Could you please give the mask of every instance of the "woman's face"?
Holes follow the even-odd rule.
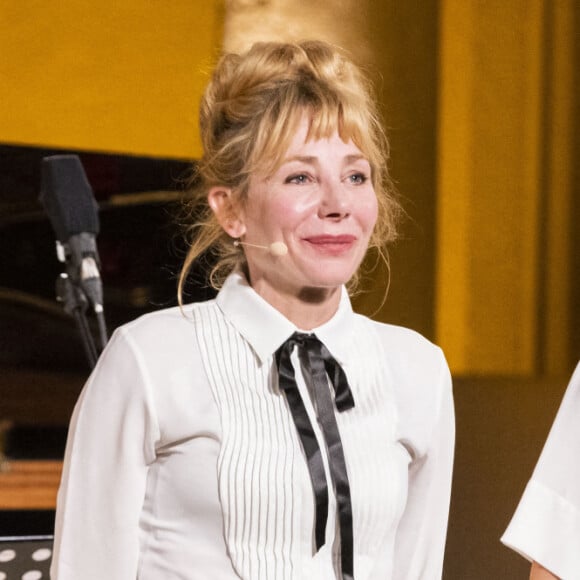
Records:
[[[366,252],[369,240],[377,218],[377,200],[371,181],[370,165],[361,152],[352,142],[343,142],[337,133],[326,139],[306,141],[309,120],[305,115],[279,168],[271,177],[256,175],[251,179],[246,203],[240,214],[243,225],[243,243],[267,246],[274,242],[283,242],[289,251],[284,256],[274,256],[267,250],[246,245],[243,249],[246,253],[251,283],[255,290],[272,303],[283,295],[300,296],[305,289],[335,288],[347,282],[357,270]]]

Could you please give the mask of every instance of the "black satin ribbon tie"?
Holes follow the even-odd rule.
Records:
[[[308,468],[315,498],[315,539],[317,552],[324,544],[326,527],[328,518],[328,488],[321,451],[295,379],[295,371],[291,361],[291,353],[297,345],[299,359],[312,378],[318,421],[322,430],[328,451],[330,472],[336,495],[340,535],[342,580],[353,580],[353,530],[351,496],[343,448],[334,411],[334,405],[341,412],[353,408],[355,404],[344,370],[315,335],[295,332],[277,351],[275,355],[279,373],[279,385],[285,394],[306,456]],[[335,393],[334,404],[328,385],[329,378]]]

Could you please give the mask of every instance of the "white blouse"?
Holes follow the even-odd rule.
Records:
[[[314,542],[314,498],[304,453],[284,394],[279,391],[274,352],[298,329],[251,289],[242,275],[232,273],[215,300],[187,306],[184,314],[177,308],[154,312],[116,330],[80,397],[73,415],[58,498],[52,580],[306,580],[335,580],[341,576],[335,495],[329,485],[330,504],[325,543],[317,553]],[[345,370],[356,403],[354,408],[336,415],[345,453],[352,500],[355,580],[433,580],[441,577],[449,504],[454,441],[454,421],[450,374],[441,350],[413,331],[375,322],[353,312],[345,290],[336,316],[313,331]],[[321,448],[329,482],[326,450],[296,352],[292,353],[296,379]]]
[[[580,362],[574,372],[531,479],[526,488],[515,513],[501,541],[528,559],[536,561],[558,576],[567,580],[580,580],[580,366]]]

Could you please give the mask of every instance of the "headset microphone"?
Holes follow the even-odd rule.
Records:
[[[276,257],[280,257],[286,255],[288,252],[288,248],[285,243],[281,242],[273,242],[267,246],[254,244],[243,242],[239,240],[235,240],[234,243],[235,246],[239,246],[243,245],[258,248],[267,250],[270,254]]]

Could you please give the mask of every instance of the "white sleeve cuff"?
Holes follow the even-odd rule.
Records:
[[[528,484],[510,524],[502,537],[501,542],[530,561],[534,560],[556,575],[567,580],[580,579],[580,510],[568,500],[533,478]]]

